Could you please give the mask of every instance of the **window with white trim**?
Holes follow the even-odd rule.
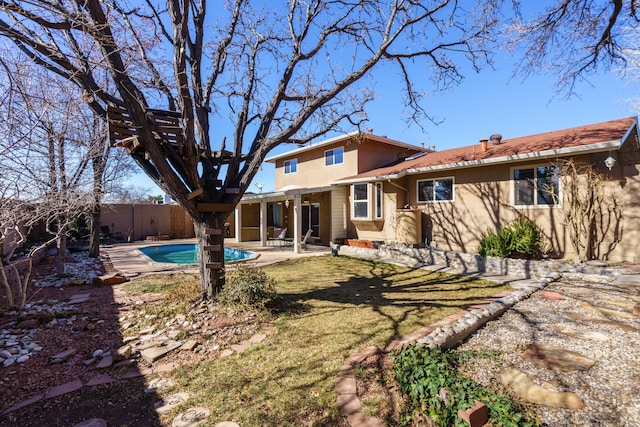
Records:
[[[448,201],[454,201],[454,179],[452,176],[447,178],[443,178],[427,180],[417,180],[417,201],[420,203],[424,203]]]
[[[352,217],[355,219],[366,219],[370,218],[369,213],[369,183],[363,183],[361,184],[356,184],[352,185]]]
[[[383,202],[384,198],[383,183],[381,182],[375,182],[375,212],[374,219],[383,219]]]
[[[383,203],[384,198],[383,183],[379,182],[376,183],[365,183],[353,184],[351,187],[351,197],[352,201],[351,210],[351,217],[355,220],[382,220],[384,216]]]
[[[558,167],[554,166],[535,166],[537,167],[519,168],[514,168],[512,174],[513,190],[513,202],[514,206],[548,206],[557,205],[559,198],[559,190]]]
[[[293,159],[289,160],[285,160],[284,163],[284,174],[289,174],[296,173],[297,171],[297,159]]]
[[[329,166],[333,165],[342,164],[344,161],[344,147],[339,147],[334,149],[325,151],[325,166]]]

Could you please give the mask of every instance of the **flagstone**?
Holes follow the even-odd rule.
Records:
[[[250,343],[247,341],[243,341],[238,344],[231,345],[231,348],[235,351],[239,353],[245,352],[244,351],[248,348],[249,348],[251,343]]]
[[[576,313],[568,313],[568,315],[571,319],[579,321],[588,322],[598,323],[600,324],[612,326],[623,329],[627,331],[634,332],[638,330],[631,326],[612,320],[582,316]]]
[[[108,425],[106,421],[102,419],[97,418],[93,418],[91,419],[90,419],[74,425],[73,427],[107,427]]]
[[[187,410],[179,414],[174,418],[172,423],[172,427],[190,427],[195,426],[210,416],[210,412],[207,408],[201,407],[195,407]]]
[[[254,343],[259,343],[266,339],[266,334],[254,334],[249,340],[249,342]]]
[[[140,354],[147,362],[153,362],[161,358],[170,352],[180,347],[182,344],[181,342],[168,339],[160,344],[147,348],[141,351]]]
[[[505,368],[501,374],[501,382],[518,397],[532,403],[554,407],[573,409],[580,409],[585,406],[578,395],[572,392],[558,392],[548,389],[537,384],[526,374],[514,368]]]
[[[113,357],[110,355],[105,355],[99,362],[96,366],[97,369],[102,369],[107,368],[112,366],[113,362]]]
[[[189,397],[188,393],[183,392],[181,393],[177,393],[167,396],[155,404],[157,413],[162,413],[167,412],[184,402],[186,402]]]
[[[561,327],[553,325],[548,327],[555,331],[566,335],[585,340],[600,341],[600,342],[609,341],[609,337],[601,333],[592,331],[582,330],[577,329],[570,327]]]
[[[539,343],[533,343],[522,355],[522,357],[544,367],[559,370],[589,370],[597,361],[578,353],[555,346]]]
[[[563,300],[566,298],[565,297],[557,292],[549,291],[544,291],[542,295],[544,296],[542,297],[548,300]]]
[[[18,410],[24,407],[28,406],[41,400],[45,397],[41,394],[37,394],[28,399],[25,400],[5,410],[2,414],[7,414],[14,411]]]
[[[629,312],[613,310],[600,307],[593,306],[586,303],[582,303],[583,308],[588,311],[600,313],[605,315],[610,316],[626,319],[635,319],[639,317],[639,316]]]
[[[70,393],[82,388],[83,385],[80,379],[76,379],[78,380],[73,381],[54,387],[48,391],[44,398],[48,399],[63,395],[64,394]]]
[[[72,348],[70,348],[51,357],[52,364],[53,363],[60,363],[66,360],[73,355],[76,354],[77,350]]]
[[[89,386],[95,386],[105,384],[109,384],[114,382],[117,380],[112,377],[108,375],[96,375],[88,381],[86,385]]]

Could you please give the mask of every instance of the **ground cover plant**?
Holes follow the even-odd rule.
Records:
[[[402,391],[408,398],[408,404],[402,417],[402,425],[415,425],[417,418],[427,416],[435,425],[444,427],[453,426],[463,427],[469,424],[457,416],[458,409],[465,410],[473,406],[476,400],[483,402],[488,408],[491,425],[510,427],[531,427],[541,425],[520,403],[489,388],[479,385],[462,374],[458,367],[472,357],[497,357],[493,354],[416,346],[409,346],[393,355],[395,377]]]
[[[279,304],[278,312],[274,313],[275,332],[266,340],[242,353],[225,358],[211,358],[179,370],[173,375],[177,386],[166,392],[187,391],[191,394],[190,404],[208,407],[212,412],[212,419],[234,421],[244,425],[346,425],[335,403],[334,383],[341,363],[351,354],[371,345],[383,346],[395,338],[440,319],[505,288],[488,282],[346,257],[311,257],[287,261],[264,268],[264,273],[275,280]]]

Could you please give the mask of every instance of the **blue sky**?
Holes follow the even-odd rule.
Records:
[[[589,82],[580,82],[576,88],[577,95],[569,99],[557,93],[554,75],[531,76],[525,80],[521,77],[513,77],[514,64],[510,58],[504,56],[494,64],[495,70],[487,68],[478,74],[469,73],[461,84],[441,93],[429,93],[424,104],[427,111],[442,124],[424,123],[425,133],[418,125],[408,125],[402,117],[402,99],[395,70],[387,73],[379,71],[376,86],[376,101],[370,104],[367,111],[373,133],[416,145],[436,145],[436,151],[478,143],[480,138],[499,132],[506,139],[620,118],[638,115],[638,111],[633,109],[627,99],[640,97],[640,87],[626,83],[615,73],[602,74],[589,77]],[[264,183],[262,192],[275,191],[274,166],[266,162],[252,182],[249,191],[258,192],[257,183]],[[152,189],[151,194],[155,195],[164,193],[141,172],[131,179],[131,184]],[[277,154],[296,148],[292,145],[282,145],[269,154]],[[432,85],[425,76],[424,89],[429,91]]]

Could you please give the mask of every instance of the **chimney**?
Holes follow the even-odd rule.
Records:
[[[491,143],[498,144],[500,144],[502,139],[502,135],[500,134],[492,134],[490,137],[490,139]]]
[[[483,138],[481,139],[480,140],[481,146],[481,150],[484,152],[486,152],[488,148],[488,140],[487,138]]]

